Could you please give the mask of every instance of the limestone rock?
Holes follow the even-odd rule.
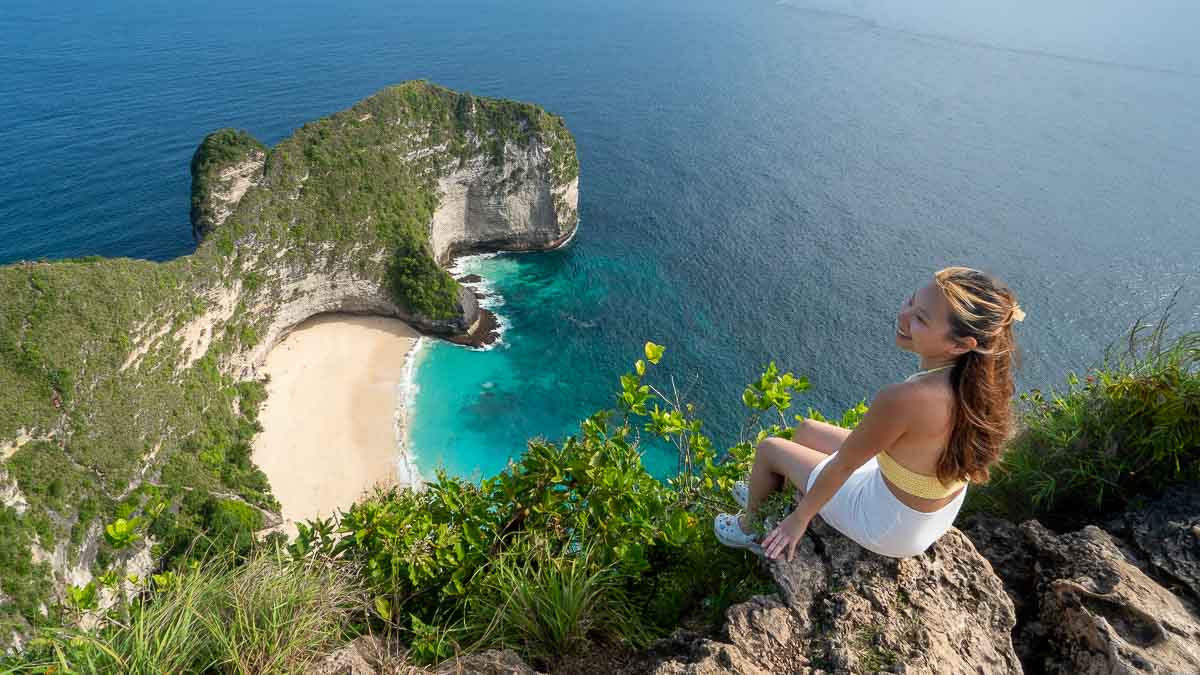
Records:
[[[705,639],[691,647],[686,660],[673,660],[662,663],[653,671],[655,675],[723,675],[732,673],[738,675],[766,675],[771,672],[760,667],[741,650],[737,646]]]
[[[229,216],[238,205],[245,193],[263,180],[263,167],[266,162],[266,153],[256,151],[241,161],[222,169],[217,178],[218,186],[210,193],[204,207],[192,207],[192,237],[201,239],[214,228],[220,226]]]
[[[527,664],[512,650],[488,650],[476,654],[472,654],[444,661],[438,665],[436,672],[440,675],[538,675],[536,671]]]
[[[1017,525],[1009,521],[989,516],[975,515],[964,519],[961,525],[962,531],[989,562],[1013,603],[1017,621],[1013,634],[1013,645],[1026,672],[1040,670],[1041,652],[1045,647],[1044,631],[1038,619],[1038,606],[1036,588],[1035,553]]]
[[[1036,581],[1033,552],[1017,525],[1007,520],[988,516],[974,516],[961,523],[961,531],[969,538],[980,554],[987,559],[1002,582],[1019,616],[1029,605],[1036,611],[1036,602],[1031,602]]]
[[[1154,504],[1144,509],[1128,513],[1125,517],[1126,535],[1137,547],[1157,574],[1168,578],[1187,589],[1193,601],[1200,602],[1200,483],[1173,488]]]
[[[791,561],[767,562],[783,596],[779,599],[757,598],[728,610],[728,642],[703,641],[686,654],[659,665],[657,673],[774,672],[815,673],[819,672],[1022,673],[1011,639],[1015,618],[1013,605],[991,567],[962,533],[952,528],[924,554],[906,559],[887,558],[867,551],[816,520]]]
[[[308,671],[308,675],[377,675],[378,671],[366,655],[371,653],[371,645],[366,642],[370,637],[363,637],[357,639],[327,656],[316,666]]]
[[[506,146],[504,163],[498,167],[486,156],[477,156],[438,182],[439,204],[431,225],[430,239],[435,258],[444,263],[455,254],[483,250],[540,250],[554,248],[569,239],[575,230],[578,198],[578,176],[565,184],[556,184],[548,158],[550,148],[542,145],[519,147],[511,143]]]
[[[1200,673],[1200,618],[1191,604],[1178,597],[1147,576],[1122,549],[1120,542],[1096,526],[1057,536],[1035,521],[1029,521],[1020,528],[1036,551],[1041,622],[1049,633],[1044,665],[1047,673],[1095,674],[1108,673]]]

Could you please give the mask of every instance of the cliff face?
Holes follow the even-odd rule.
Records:
[[[439,206],[433,217],[430,238],[434,254],[439,262],[446,263],[455,254],[484,250],[540,250],[559,246],[574,233],[577,220],[578,177],[562,184],[549,170],[550,146],[515,147],[509,144],[505,149],[503,166],[498,167],[487,158],[476,157],[465,166],[438,180]]]
[[[555,246],[571,236],[576,225],[578,170],[573,141],[561,119],[528,104],[472,97],[418,81],[384,90],[346,110],[306,125],[271,150],[244,133],[225,130],[207,137],[193,157],[192,226],[201,240],[194,254],[165,263],[98,258],[50,263],[20,263],[0,268],[0,568],[0,649],[25,625],[46,616],[67,583],[83,584],[95,573],[139,557],[145,549],[115,549],[103,538],[104,524],[163,505],[161,513],[141,524],[156,555],[175,556],[177,545],[205,534],[221,510],[277,508],[262,475],[248,460],[263,390],[256,374],[270,349],[309,316],[327,312],[358,312],[398,317],[431,334],[460,336],[480,320],[476,299],[437,264],[457,252],[487,248],[525,250]]]

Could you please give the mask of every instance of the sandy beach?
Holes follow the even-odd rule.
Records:
[[[264,370],[270,377],[267,401],[260,415],[263,429],[254,442],[254,461],[266,474],[281,505],[285,528],[289,535],[295,532],[294,522],[346,509],[375,484],[406,484],[411,478],[399,458],[397,412],[403,402],[397,400],[407,353],[415,346],[420,334],[397,319],[329,314],[306,320],[269,353]]]

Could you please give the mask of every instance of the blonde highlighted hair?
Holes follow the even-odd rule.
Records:
[[[1014,373],[1020,358],[1011,324],[1024,318],[1013,291],[995,277],[971,268],[954,266],[937,271],[933,278],[950,305],[951,338],[960,339],[973,337],[977,343],[974,349],[959,356],[950,376],[956,399],[953,428],[948,446],[939,460],[937,471],[938,478],[945,483],[965,479],[978,483],[987,482],[990,466],[1000,458],[1004,445],[1012,435],[1014,424],[1012,399],[1015,388]]]

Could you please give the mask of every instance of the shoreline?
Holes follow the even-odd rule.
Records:
[[[418,358],[424,351],[425,345],[429,338],[420,335],[406,351],[400,379],[396,386],[393,419],[394,437],[397,451],[396,468],[398,478],[406,485],[416,491],[424,490],[424,486],[410,442],[410,435],[412,412],[419,387],[415,384],[416,363]]]
[[[345,511],[378,487],[407,487],[420,492],[425,486],[410,439],[418,389],[416,370],[432,339],[402,320],[383,316],[328,312],[310,317],[299,324],[268,353],[261,371],[268,376],[268,397],[260,416],[263,428],[253,442],[253,460],[264,472],[281,507],[282,524],[277,528],[292,538],[296,532],[296,523]],[[464,268],[503,252],[482,252],[454,256],[446,271],[475,294],[480,306],[481,317],[470,334],[442,340],[475,351],[488,351],[500,345],[510,325],[506,318],[493,310],[506,302],[485,277]],[[379,425],[381,399],[390,413],[386,445],[382,440]],[[574,232],[556,247],[561,248],[573,239]],[[385,384],[388,395],[382,399],[379,384]]]
[[[259,415],[263,430],[253,440],[253,461],[263,470],[281,507],[282,530],[290,537],[295,535],[297,522],[329,516],[345,510],[378,487],[400,486],[421,489],[422,481],[407,444],[414,390],[415,361],[424,340],[417,330],[401,320],[387,317],[333,313],[316,315],[297,325],[268,355],[262,370],[267,376],[268,397]]]
[[[503,337],[510,327],[508,320],[493,309],[503,306],[505,302],[503,296],[496,292],[488,280],[475,272],[468,272],[466,268],[476,262],[493,258],[505,252],[487,252],[460,255],[452,259],[447,271],[459,284],[468,288],[473,292],[479,304],[481,316],[479,326],[469,334],[460,338],[446,338],[447,342],[479,351],[487,351],[496,348],[503,343]]]
[[[501,344],[510,324],[505,317],[493,309],[505,305],[504,297],[497,293],[488,280],[475,272],[468,272],[465,268],[472,263],[505,254],[542,253],[564,249],[572,242],[579,232],[580,224],[579,220],[567,235],[545,248],[529,248],[502,250],[478,251],[469,250],[450,255],[444,268],[460,284],[471,289],[479,303],[481,318],[479,324],[467,334],[459,337],[445,338],[445,341],[479,351],[494,349]]]

